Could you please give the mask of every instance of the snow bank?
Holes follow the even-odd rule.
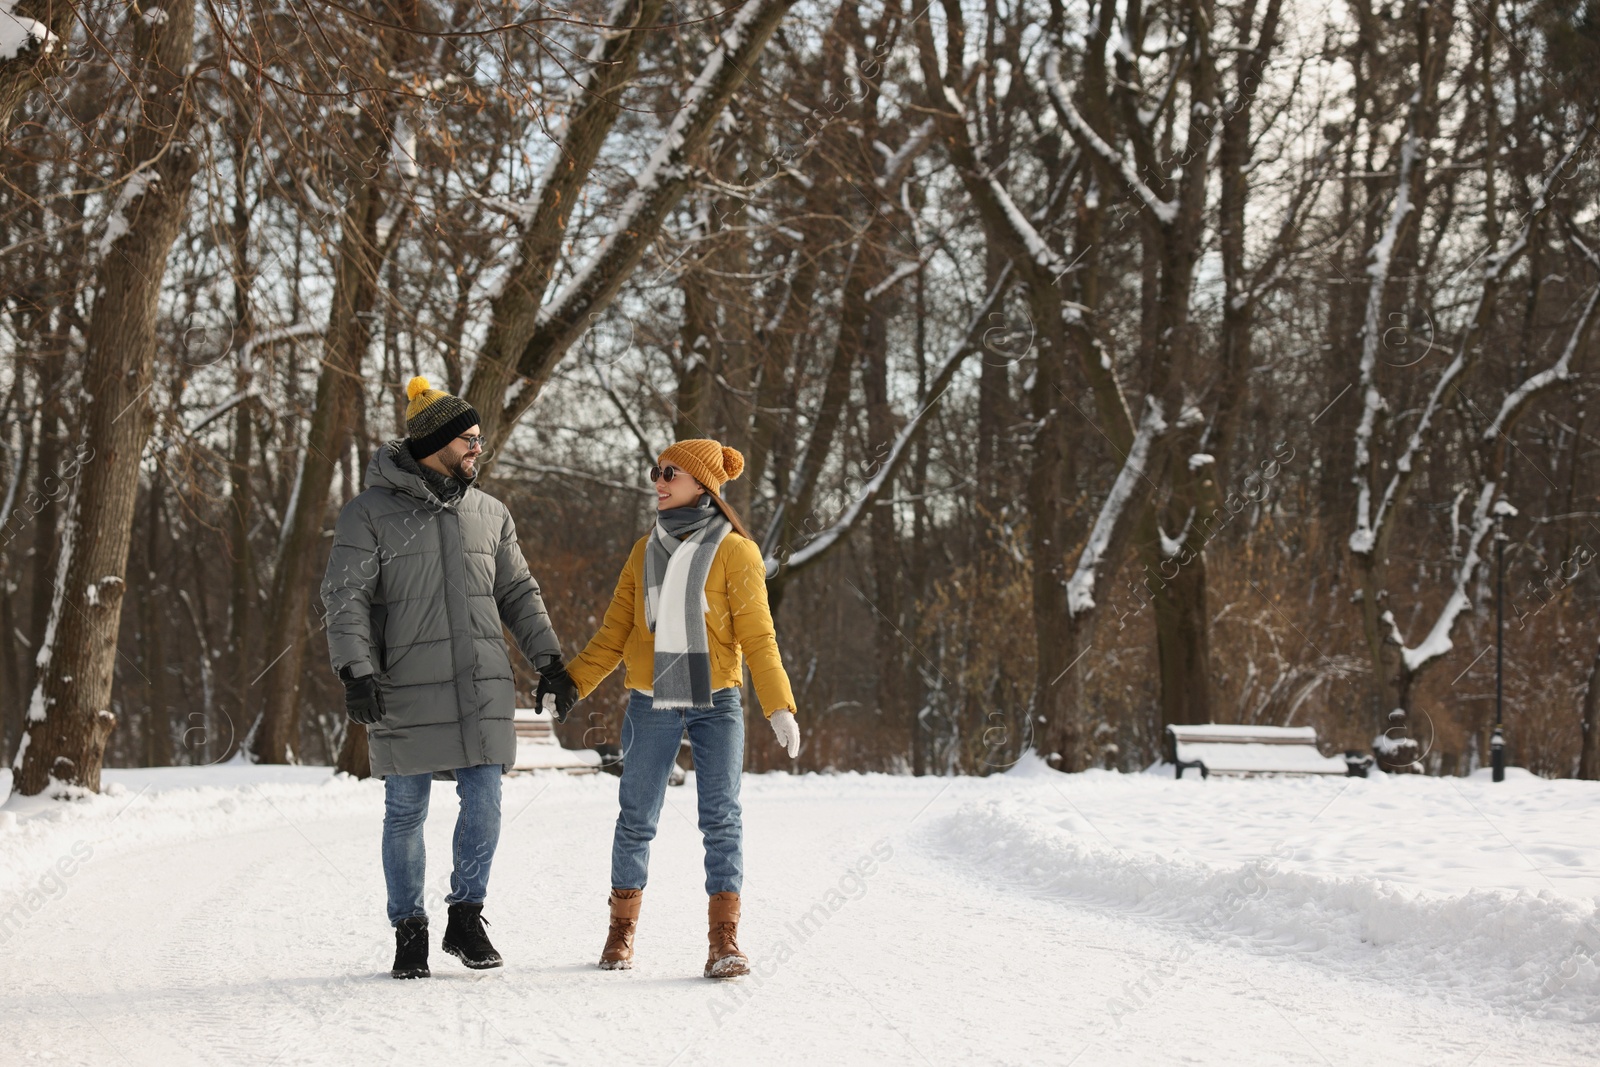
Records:
[[[1262,953],[1300,956],[1334,971],[1450,998],[1466,996],[1504,1012],[1567,1021],[1600,1021],[1600,841],[1594,831],[1600,791],[1594,783],[1513,778],[1503,783],[1413,777],[1331,780],[1174,781],[1153,775],[1041,776],[1033,770],[1004,795],[968,801],[927,828],[925,842],[981,876],[1027,892],[1139,916],[1199,938]]]
[[[382,784],[334,775],[328,767],[231,765],[104,770],[101,793],[68,802],[16,795],[0,804],[0,900],[31,893],[65,857],[113,854],[189,840],[246,832],[287,820],[296,824],[334,816],[354,814],[381,802]],[[0,795],[9,795],[11,775],[0,776]]]
[[[327,820],[365,818],[381,824],[384,786],[379,779],[356,780],[324,766],[258,765],[234,762],[202,767],[120,768],[102,771],[102,792],[67,801],[10,795],[11,771],[0,772],[0,825],[0,914],[17,899],[35,893],[64,859],[125,854],[173,844],[239,835],[271,827],[303,827]],[[616,779],[606,775],[573,775],[557,770],[510,776],[503,786],[503,808],[518,813],[537,799],[544,805],[583,800],[615,787]],[[454,803],[452,782],[435,782],[436,802]],[[45,898],[52,895],[52,885],[43,886]]]

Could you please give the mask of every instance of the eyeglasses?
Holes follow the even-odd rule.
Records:
[[[487,438],[483,435],[458,435],[457,439],[466,441],[469,450],[476,448],[482,449]]]
[[[651,482],[660,481],[671,482],[679,473],[687,475],[686,471],[669,464],[664,466],[651,466],[649,474]]]

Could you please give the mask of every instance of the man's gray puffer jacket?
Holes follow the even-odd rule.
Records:
[[[504,504],[473,487],[445,502],[433,493],[400,439],[379,447],[366,472],[363,491],[341,510],[321,592],[333,669],[349,666],[354,677],[375,673],[386,713],[367,731],[373,776],[435,772],[486,764],[513,765],[515,758],[513,677],[501,626],[505,623],[532,664],[542,666],[562,654],[539,591],[519,547],[512,519]]]

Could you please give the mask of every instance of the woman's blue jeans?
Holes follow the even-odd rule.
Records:
[[[706,893],[739,892],[742,886],[742,812],[739,795],[744,746],[744,719],[739,688],[715,689],[710,707],[655,709],[650,695],[632,690],[622,729],[623,771],[619,788],[620,808],[613,840],[611,887],[642,890],[646,883],[650,844],[655,836],[671,770],[685,732],[690,740],[698,792],[699,826],[705,845]]]
[[[409,917],[425,917],[425,851],[423,827],[428,811],[433,777],[431,773],[385,776],[385,812],[382,842],[382,861],[387,886],[388,914],[391,925]],[[460,808],[453,837],[453,866],[450,891],[445,903],[484,903],[489,874],[500,831],[501,786],[502,764],[495,763],[454,770]]]

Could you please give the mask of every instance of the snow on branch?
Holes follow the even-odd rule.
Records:
[[[572,128],[572,114],[583,100],[603,98],[602,84],[606,73],[606,51],[611,42],[640,28],[636,24],[624,23],[633,0],[613,0],[583,62],[583,74],[570,83],[560,110],[566,118],[562,128],[551,132],[556,145],[534,185],[535,193],[525,201],[518,202],[496,196],[478,198],[487,206],[517,218],[525,225],[537,216],[547,191],[557,183],[557,176],[569,163],[566,139]]]
[[[32,18],[16,14],[14,10],[16,0],[0,0],[0,61],[12,59],[33,42],[38,42],[41,53],[50,53],[61,40],[46,24]]]
[[[907,278],[913,276],[925,268],[937,250],[933,249],[921,257],[907,261],[899,266],[883,280],[865,291],[863,298],[869,305]]]
[[[97,252],[102,258],[106,256],[111,246],[131,230],[125,211],[132,202],[145,194],[151,185],[159,181],[161,176],[159,171],[152,169],[147,170],[149,160],[129,173],[107,219],[105,229],[97,245]]]
[[[487,209],[494,211],[512,218],[521,226],[528,226],[538,215],[540,201],[536,198],[523,200],[516,200],[496,195],[476,197],[477,202]]]
[[[1492,480],[1487,480],[1482,484],[1474,510],[1473,523],[1465,556],[1457,569],[1454,589],[1425,640],[1415,648],[1408,648],[1401,644],[1402,658],[1407,671],[1414,674],[1427,664],[1447,654],[1453,646],[1450,635],[1460,615],[1471,604],[1466,589],[1481,560],[1480,546],[1496,520],[1490,509],[1498,485]],[[1398,640],[1398,628],[1391,623],[1391,640]]]
[[[1527,246],[1535,223],[1548,207],[1551,194],[1557,181],[1564,181],[1570,163],[1585,146],[1594,129],[1596,121],[1600,119],[1600,111],[1595,111],[1585,120],[1580,136],[1548,175],[1538,195],[1531,206],[1517,237],[1506,250],[1488,258],[1484,274],[1486,283],[1498,281],[1507,266],[1516,259]]]
[[[1106,560],[1117,525],[1128,509],[1140,480],[1145,479],[1152,443],[1168,429],[1157,397],[1147,395],[1145,410],[1122,468],[1100,509],[1074,574],[1067,584],[1068,611],[1075,618],[1095,608],[1094,595],[1097,571]]]
[[[1586,123],[1582,135],[1550,173],[1516,237],[1504,252],[1489,257],[1483,273],[1482,284],[1466,330],[1460,339],[1453,358],[1436,383],[1389,480],[1363,543],[1369,552],[1375,537],[1393,512],[1432,429],[1433,423],[1449,390],[1466,375],[1490,316],[1507,267],[1528,247],[1534,228],[1548,207],[1553,186],[1588,139],[1593,123]],[[1545,373],[1556,375],[1524,383],[1531,390],[1522,396],[1510,395],[1500,409],[1507,422],[1534,393],[1570,376],[1566,361]],[[1363,356],[1363,384],[1375,387],[1367,378],[1367,353],[1370,348],[1375,357],[1378,335],[1373,294],[1369,294]],[[1365,444],[1370,441],[1370,429],[1365,443],[1358,429],[1358,475],[1362,480],[1362,493],[1366,492]],[[1358,499],[1358,528],[1351,538],[1351,549],[1358,552],[1357,537],[1363,534],[1359,521],[1366,517],[1365,499]],[[1573,338],[1580,338],[1587,327],[1587,310]],[[1375,414],[1364,408],[1363,426],[1367,426],[1369,413],[1375,421]],[[1392,236],[1386,232],[1384,240],[1392,244]],[[1501,426],[1501,416],[1496,416],[1495,427]],[[1402,182],[1407,178],[1403,159]]]
[[[642,218],[660,211],[659,196],[672,181],[688,176],[684,147],[692,131],[708,129],[710,121],[724,108],[724,91],[731,70],[741,82],[751,56],[741,55],[754,27],[771,20],[774,9],[786,10],[794,0],[753,0],[742,7],[684,97],[674,119],[636,179],[636,189],[627,197],[616,221],[592,253],[538,313],[537,323],[542,326],[556,319],[566,320],[587,298],[587,290],[622,238],[639,236]],[[765,33],[754,34],[759,44],[765,45]]]
[[[1595,288],[1590,295],[1557,362],[1552,366],[1532,376],[1506,396],[1492,423],[1482,434],[1482,440],[1487,443],[1493,442],[1497,436],[1506,432],[1522,408],[1539,392],[1555,384],[1575,379],[1578,375],[1571,368],[1571,362],[1593,322],[1597,303],[1600,299],[1600,288]]]
[[[930,117],[912,131],[903,146],[886,161],[883,174],[876,181],[878,188],[887,194],[893,194],[909,171],[910,165],[926,148],[934,132],[935,121]]]
[[[598,155],[619,114],[614,98],[636,69],[645,27],[656,22],[662,0],[613,0],[585,59],[582,74],[571,82],[559,109],[563,118],[546,129],[553,148],[526,199],[490,196],[476,198],[483,207],[511,216],[522,231],[509,264],[485,289],[495,313],[484,351],[492,363],[520,349],[532,331],[539,299],[543,296],[561,249],[561,236]]]
[[[675,117],[635,181],[637,188],[626,198],[614,222],[597,247],[536,313],[532,334],[515,349],[516,380],[507,390],[501,420],[509,427],[535,400],[550,370],[626,281],[687,187],[691,173],[687,159],[705,143],[716,120],[755,64],[771,35],[796,0],[749,0],[739,11],[683,99]],[[505,365],[509,368],[511,352],[506,352]]]
[[[309,321],[276,328],[259,333],[251,337],[240,350],[238,361],[241,368],[247,371],[253,371],[253,360],[256,349],[269,346],[280,341],[307,336],[320,335],[324,329],[320,324]]]
[[[1581,137],[1551,173],[1513,241],[1504,252],[1489,257],[1484,270],[1482,285],[1469,327],[1459,343],[1454,359],[1439,378],[1386,487],[1374,527],[1379,530],[1393,510],[1446,392],[1463,376],[1492,310],[1497,290],[1508,266],[1528,247],[1533,228],[1548,206],[1553,185],[1588,139],[1594,123],[1588,122]],[[1454,588],[1426,638],[1415,648],[1406,647],[1392,618],[1386,614],[1391,640],[1399,646],[1406,671],[1413,674],[1451,650],[1453,627],[1470,603],[1466,589],[1482,559],[1480,548],[1498,516],[1516,513],[1507,503],[1493,504],[1498,482],[1490,478],[1481,483],[1465,555],[1456,571]],[[1487,443],[1506,433],[1518,414],[1537,393],[1574,376],[1570,364],[1593,323],[1600,289],[1592,291],[1556,364],[1532,376],[1507,394],[1481,440]],[[1374,303],[1380,277],[1374,272],[1374,295],[1369,295],[1368,330],[1363,356],[1376,350]],[[1373,530],[1358,528],[1351,538],[1351,548],[1358,551],[1357,538],[1365,535],[1365,548],[1371,551]],[[1406,196],[1408,159],[1402,154],[1400,197]],[[1398,204],[1381,245],[1392,245],[1394,225],[1400,209]],[[1378,266],[1381,247],[1374,249],[1374,266]],[[1363,363],[1364,383],[1369,368]]]
[[[1055,277],[1060,277],[1070,269],[1069,265],[1052,250],[1037,230],[1018,207],[1000,182],[990,173],[984,173],[983,179],[991,194],[1002,210],[1009,224],[1035,264]]]
[[[1413,117],[1412,127],[1401,146],[1396,196],[1382,234],[1369,252],[1367,271],[1370,281],[1362,333],[1363,344],[1359,367],[1363,406],[1354,441],[1354,470],[1358,486],[1356,525],[1348,540],[1351,552],[1364,555],[1372,551],[1376,541],[1376,525],[1371,516],[1370,449],[1378,417],[1387,405],[1377,387],[1376,372],[1378,347],[1381,339],[1380,321],[1384,292],[1389,277],[1394,246],[1401,227],[1412,208],[1410,200],[1410,178],[1419,154],[1419,142]]]
[[[1060,52],[1052,51],[1046,56],[1044,67],[1046,82],[1050,97],[1062,121],[1083,148],[1097,157],[1108,167],[1119,174],[1132,192],[1151,210],[1163,225],[1170,225],[1178,218],[1177,202],[1163,200],[1140,178],[1126,158],[1097,134],[1072,104],[1070,92],[1062,77]]]
[[[184,431],[186,437],[191,437],[242,403],[262,395],[258,383],[252,383],[211,408],[201,415],[195,423]]]
[[[982,325],[1000,301],[1012,279],[1014,265],[1008,261],[1001,270],[994,286],[969,319],[961,335],[951,345],[929,386],[930,397],[899,432],[881,465],[838,519],[803,547],[789,556],[786,570],[792,572],[812,563],[845,538],[875,503],[885,487],[899,469],[928,417],[949,387],[958,368],[976,348],[974,341]],[[767,573],[775,573],[770,560]]]

